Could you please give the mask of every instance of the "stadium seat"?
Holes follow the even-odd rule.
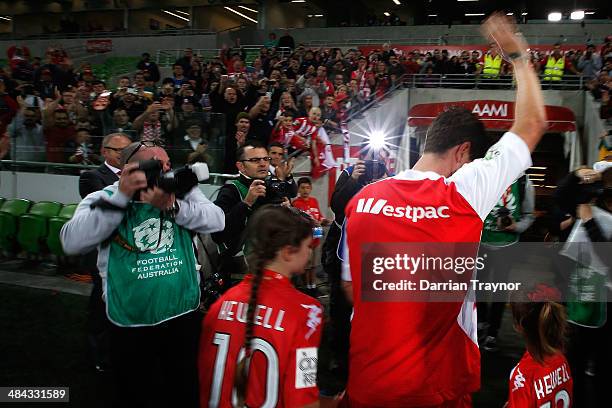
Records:
[[[0,198],[0,209],[5,201],[5,199],[1,197]]]
[[[48,220],[53,217],[58,215],[63,205],[57,202],[40,202],[33,205],[27,214],[19,216],[19,229],[17,235],[17,240],[23,250],[31,254],[41,254],[41,246],[48,234]]]
[[[60,231],[63,226],[73,215],[78,204],[70,204],[63,207],[57,217],[53,217],[49,219],[49,225],[47,238],[46,240],[47,246],[51,254],[61,257],[65,256],[60,239]]]
[[[10,199],[5,201],[0,209],[0,249],[12,253],[16,248],[16,243],[15,238],[17,233],[18,217],[27,212],[31,205],[31,201],[24,199]]]

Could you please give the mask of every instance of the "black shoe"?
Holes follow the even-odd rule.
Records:
[[[489,352],[497,352],[499,349],[497,344],[496,337],[491,336],[487,336],[484,341],[482,345],[483,349]]]

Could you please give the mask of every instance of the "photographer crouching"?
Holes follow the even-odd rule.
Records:
[[[208,233],[224,230],[224,218],[222,210],[210,202],[197,187],[198,179],[202,178],[201,167],[183,168],[171,174],[168,155],[163,148],[152,142],[137,142],[130,145],[121,152],[122,175],[117,183],[90,194],[79,205],[74,216],[61,230],[61,238],[65,252],[69,255],[82,254],[98,248],[97,264],[103,281],[103,295],[109,320],[113,323],[111,329],[111,360],[118,393],[118,406],[167,406],[198,407],[197,350],[201,316],[197,310],[200,304],[199,274],[193,242],[194,233]]]
[[[221,187],[219,194],[214,203],[222,209],[225,214],[225,229],[212,235],[212,239],[219,247],[219,273],[223,281],[223,289],[225,290],[232,286],[232,281],[240,281],[246,271],[246,265],[243,251],[245,242],[246,227],[248,219],[257,209],[266,204],[272,204],[290,206],[289,198],[296,196],[294,184],[285,181],[287,175],[279,173],[277,165],[277,175],[270,175],[271,158],[266,147],[256,140],[250,140],[238,149],[236,166],[239,171],[239,178],[231,181]]]

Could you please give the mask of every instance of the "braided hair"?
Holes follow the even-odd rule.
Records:
[[[272,261],[283,247],[289,246],[298,248],[305,239],[312,235],[313,222],[308,215],[304,216],[298,209],[268,205],[259,209],[249,221],[247,235],[249,250],[247,257],[249,272],[252,276],[252,286],[248,306],[244,348],[245,352],[244,357],[239,361],[236,371],[234,386],[236,390],[238,401],[237,407],[245,407],[248,380],[247,363],[251,356],[252,350],[252,343],[254,336],[255,310],[257,306],[258,292],[263,279],[264,266]]]

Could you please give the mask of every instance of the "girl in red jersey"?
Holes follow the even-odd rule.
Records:
[[[203,323],[199,360],[200,386],[200,407],[318,407],[318,389],[316,385],[317,352],[321,334],[322,309],[318,301],[296,290],[291,284],[290,277],[303,273],[310,256],[313,224],[309,217],[292,208],[267,206],[258,210],[249,221],[247,246],[250,250],[247,256],[250,272],[241,283],[231,289],[212,305]]]
[[[507,408],[570,408],[573,404],[573,382],[570,372],[569,365],[562,351],[563,349],[567,324],[565,310],[561,303],[549,302],[521,302],[512,304],[512,311],[515,328],[524,336],[527,344],[527,349],[522,358],[512,372],[510,378]]]

